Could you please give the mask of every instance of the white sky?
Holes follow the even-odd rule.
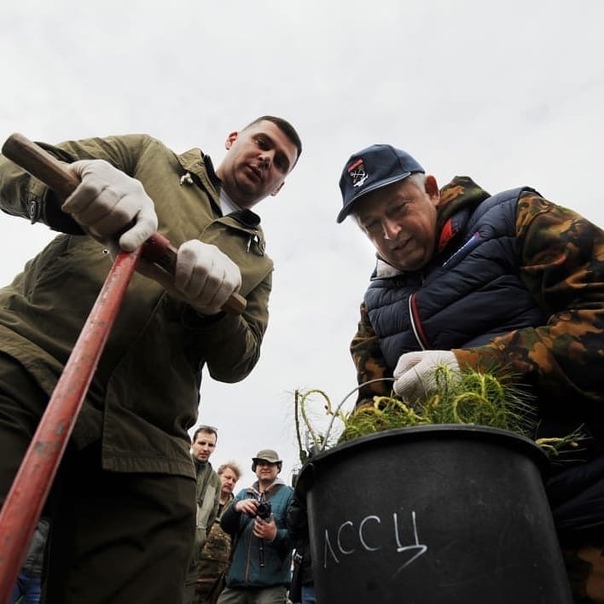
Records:
[[[354,224],[334,222],[341,203],[338,186],[339,174],[349,154],[372,143],[391,143],[411,153],[443,184],[456,174],[469,175],[490,192],[530,184],[549,199],[576,210],[604,226],[604,194],[599,184],[604,147],[604,4],[601,0],[485,2],[481,0],[376,0],[367,3],[356,0],[239,0],[150,2],[141,0],[23,0],[2,7],[0,123],[0,141],[15,131],[50,143],[95,136],[145,131],[179,152],[199,146],[219,163],[227,133],[266,113],[287,117],[298,129],[303,139],[304,155],[280,194],[258,205],[276,268],[270,322],[259,365],[248,379],[237,385],[222,385],[204,377],[200,422],[219,426],[220,434],[213,465],[235,458],[247,469],[238,489],[253,481],[249,460],[260,448],[275,447],[285,460],[282,477],[288,480],[298,458],[293,427],[293,390],[315,388],[324,390],[336,406],[357,384],[348,349],[358,318],[358,307],[373,265],[373,251]],[[46,227],[0,214],[0,232],[3,254],[0,283],[5,284],[53,235]]]

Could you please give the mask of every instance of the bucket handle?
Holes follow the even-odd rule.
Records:
[[[369,384],[384,381],[395,382],[394,378],[383,377],[385,378],[378,378],[366,381],[358,385],[348,393],[338,405],[333,413],[330,421],[327,427],[324,438],[322,444],[318,450],[323,451],[327,448],[326,447],[329,440],[329,436],[332,429],[334,420],[338,415],[338,413],[344,404],[350,397],[350,396],[356,392],[361,388]]]

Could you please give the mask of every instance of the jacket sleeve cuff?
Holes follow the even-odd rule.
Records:
[[[45,185],[41,181],[33,180],[29,191],[28,212],[29,217],[32,224],[39,222],[47,225],[53,230],[74,235],[84,235],[85,233],[75,220],[61,210],[61,204],[59,198]]]

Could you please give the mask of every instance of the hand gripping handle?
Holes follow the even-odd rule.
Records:
[[[5,142],[2,148],[3,155],[44,183],[63,199],[67,198],[79,184],[80,180],[52,155],[20,133],[13,133]],[[166,237],[156,231],[143,245],[142,256],[160,266],[170,273],[174,274],[176,263],[177,250],[170,243]],[[233,293],[223,306],[222,310],[233,315],[239,315],[245,310],[247,302],[239,293]]]

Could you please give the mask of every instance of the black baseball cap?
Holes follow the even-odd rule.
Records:
[[[337,222],[341,223],[349,214],[353,210],[353,206],[362,196],[375,190],[406,178],[414,173],[425,173],[423,167],[411,156],[406,152],[386,144],[375,144],[352,155],[345,165],[339,183],[343,199],[343,207],[337,217]]]

